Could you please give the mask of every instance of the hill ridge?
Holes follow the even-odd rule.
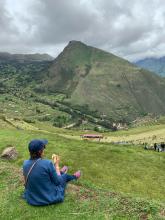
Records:
[[[117,56],[99,49],[89,46],[79,41],[71,41],[64,49],[62,53],[57,57],[48,70],[48,77],[46,81],[44,81],[44,87],[48,89],[48,91],[55,92],[61,92],[67,94],[68,98],[65,101],[73,105],[83,106],[87,104],[92,110],[97,110],[102,115],[101,106],[102,106],[106,115],[118,118],[119,120],[123,118],[136,118],[137,116],[149,113],[160,114],[164,114],[164,99],[165,93],[163,88],[165,81],[154,74],[145,70],[144,70]],[[146,101],[143,95],[145,93],[148,100]]]
[[[165,84],[165,80],[155,74],[134,65],[128,61],[105,51],[87,45],[79,41],[70,41],[61,53],[53,61],[41,62],[42,65],[31,65],[19,66],[16,64],[13,72],[13,64],[9,65],[14,75],[9,74],[9,66],[8,65],[0,67],[0,77],[4,70],[5,74],[2,74],[2,84],[10,90],[9,85],[8,87],[10,81],[14,87],[22,89],[21,83],[25,88],[29,88],[38,95],[47,94],[65,94],[62,102],[74,109],[78,109],[82,112],[91,113],[96,117],[101,118],[105,115],[104,119],[110,121],[129,122],[134,120],[138,117],[146,115],[150,113],[156,115],[161,115],[165,114],[165,110],[164,106],[165,100],[165,92],[164,88]],[[10,80],[3,81],[4,77],[8,79],[6,75],[10,75]],[[11,79],[11,77],[15,77],[15,81]]]
[[[24,54],[20,54],[20,53],[17,54],[5,52],[0,52],[0,63],[3,62],[11,61],[22,62],[42,61],[52,61],[54,58],[48,54],[46,53],[41,54],[41,53]]]

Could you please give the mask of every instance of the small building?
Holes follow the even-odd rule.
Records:
[[[80,136],[82,137],[81,138],[88,140],[94,140],[95,139],[101,141],[99,140],[103,139],[103,135],[95,134],[84,134]]]

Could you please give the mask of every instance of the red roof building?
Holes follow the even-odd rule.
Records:
[[[90,139],[102,139],[103,137],[103,135],[95,134],[85,134],[80,136],[83,138]]]

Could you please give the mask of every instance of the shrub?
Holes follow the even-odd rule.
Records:
[[[60,128],[66,124],[68,120],[67,120],[66,116],[62,115],[63,116],[57,116],[54,120],[53,126],[60,127]]]

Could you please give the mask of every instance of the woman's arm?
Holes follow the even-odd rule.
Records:
[[[57,175],[61,176],[59,164],[56,163],[55,166],[55,170],[56,168]]]
[[[57,155],[53,155],[52,157],[54,162],[55,170],[56,168],[57,175],[61,176],[59,164],[60,162],[60,157]]]
[[[56,185],[63,185],[63,179],[60,173],[60,171],[59,166],[56,165],[53,165],[52,161],[49,166],[49,174],[52,182]],[[57,166],[57,170],[56,171],[56,167],[54,166]]]

